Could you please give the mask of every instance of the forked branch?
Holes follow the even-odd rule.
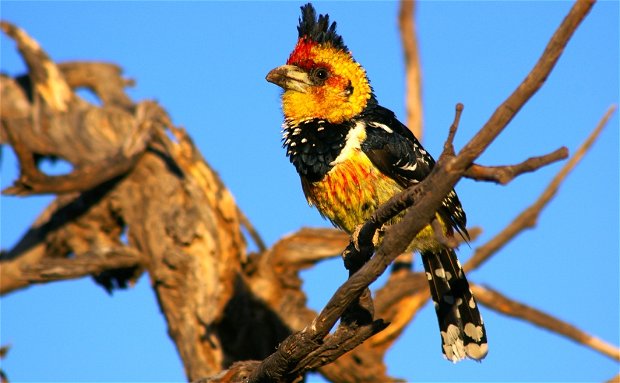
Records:
[[[483,245],[477,248],[474,254],[464,266],[464,270],[467,272],[477,268],[521,232],[526,229],[534,226],[541,212],[557,193],[560,186],[567,176],[576,166],[591,147],[600,134],[615,111],[617,107],[613,104],[607,111],[595,128],[584,142],[570,159],[561,169],[552,180],[547,187],[535,202],[516,217],[511,223],[492,239]]]

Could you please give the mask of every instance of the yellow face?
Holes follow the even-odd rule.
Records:
[[[283,88],[282,105],[285,118],[294,123],[316,118],[324,119],[332,123],[340,123],[357,115],[363,111],[372,95],[372,91],[364,70],[352,57],[350,53],[333,47],[329,44],[320,45],[307,39],[300,39],[295,49],[287,61],[287,65],[276,68],[268,74],[267,79]]]

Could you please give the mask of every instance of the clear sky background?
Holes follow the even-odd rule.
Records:
[[[330,226],[306,206],[295,170],[289,163],[280,142],[279,89],[263,79],[269,70],[284,63],[296,41],[300,2],[1,2],[1,17],[26,29],[55,60],[100,60],[118,63],[138,84],[128,91],[134,100],[156,99],[168,110],[175,124],[185,126],[207,160],[219,173],[268,244],[304,226]],[[544,211],[535,230],[524,232],[479,270],[468,277],[565,320],[617,346],[619,342],[619,122],[617,113],[590,153],[563,184],[559,194]],[[144,275],[135,288],[108,295],[88,279],[37,286],[2,297],[0,344],[12,346],[2,365],[12,381],[184,381],[182,366],[155,301],[148,276]],[[457,150],[472,136],[529,71],[572,4],[568,2],[463,2],[420,2],[417,16],[424,83],[425,148],[438,156],[458,101],[466,104],[456,142]],[[595,6],[575,35],[543,89],[531,100],[478,162],[489,165],[510,164],[566,146],[574,153],[610,105],[619,101],[619,2],[603,0]],[[415,381],[604,381],[618,373],[618,363],[559,336],[483,308],[491,351],[482,363],[467,361],[454,365],[442,359],[434,309],[427,305],[386,357],[391,375]],[[404,76],[402,52],[396,21],[397,2],[316,2],[317,11],[330,14],[357,60],[366,67],[379,101],[404,120]],[[460,249],[461,260],[467,260],[473,249],[487,241],[536,199],[562,164],[557,164],[503,186],[464,180],[457,187],[471,225],[485,229],[480,239]],[[21,198],[1,196],[1,247],[10,249],[52,197]],[[347,275],[338,258],[303,274],[310,305],[319,310]],[[12,41],[1,36],[1,70],[15,76],[25,69]],[[2,188],[9,186],[18,173],[12,150],[2,150]],[[61,172],[63,167],[47,166],[48,171]],[[309,381],[322,381],[315,374]]]

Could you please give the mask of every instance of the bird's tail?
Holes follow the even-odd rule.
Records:
[[[488,350],[486,332],[482,318],[464,273],[454,250],[449,248],[444,248],[422,252],[422,259],[438,319],[442,340],[442,352],[447,359],[456,362],[467,357],[476,360],[482,360],[486,355]]]

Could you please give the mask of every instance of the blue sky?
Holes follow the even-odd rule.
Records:
[[[283,64],[295,44],[299,2],[30,2],[2,1],[1,17],[26,29],[55,60],[99,60],[115,62],[138,84],[128,92],[134,100],[156,99],[167,109],[176,124],[186,128],[207,160],[219,172],[240,205],[269,244],[303,226],[330,226],[306,204],[294,169],[288,162],[280,143],[279,89],[263,80],[270,68]],[[535,229],[522,233],[487,264],[470,275],[471,281],[482,283],[565,320],[617,346],[619,335],[619,126],[617,113],[590,153],[563,184],[558,195],[544,211]],[[2,365],[13,381],[184,381],[183,370],[145,274],[135,288],[109,296],[88,279],[38,286],[2,298],[0,343],[13,346]],[[462,146],[527,74],[570,7],[570,2],[427,2],[420,2],[417,16],[424,83],[425,148],[438,155],[458,101],[466,105],[455,145]],[[566,146],[573,153],[612,103],[619,103],[619,2],[603,1],[594,6],[546,83],[478,162],[489,165],[510,164]],[[387,356],[389,373],[411,381],[603,381],[618,373],[618,363],[556,335],[483,308],[490,346],[488,358],[480,364],[469,361],[453,365],[442,359],[434,311],[427,305]],[[357,60],[366,67],[379,101],[404,119],[403,61],[396,20],[397,2],[316,2],[317,11],[330,14]],[[556,164],[502,186],[465,180],[456,186],[471,224],[485,229],[480,239],[458,253],[466,261],[473,249],[489,239],[536,199],[562,164]],[[21,198],[1,196],[1,248],[11,247],[52,197]],[[338,258],[303,274],[310,305],[319,310],[347,275]],[[1,70],[15,76],[25,69],[11,41],[1,36]],[[11,150],[2,150],[2,189],[15,180],[17,167]]]

